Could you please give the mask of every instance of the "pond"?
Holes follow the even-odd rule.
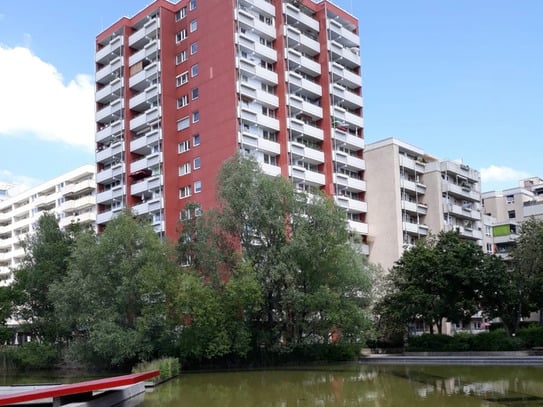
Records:
[[[152,392],[147,393],[138,407],[233,406],[239,407],[248,406],[422,406],[543,406],[543,367],[491,366],[403,366],[361,365],[356,364],[319,367],[258,371],[198,373],[186,373],[157,387]]]

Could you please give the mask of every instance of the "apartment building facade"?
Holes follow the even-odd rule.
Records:
[[[425,152],[419,148],[394,138],[389,138],[373,143],[367,144],[365,150],[368,211],[370,262],[382,265],[385,270],[389,270],[401,256],[403,252],[421,238],[444,231],[457,230],[461,236],[483,246],[483,221],[481,210],[480,173],[461,162],[441,160]]]
[[[364,173],[365,169],[358,22],[353,16],[326,0],[182,0],[174,4],[165,0],[156,0],[131,18],[123,18],[98,35],[96,41],[96,103],[97,223],[101,229],[118,211],[128,207],[139,214],[149,216],[157,233],[172,239],[177,236],[180,213],[187,201],[197,202],[203,210],[215,205],[215,178],[223,162],[238,151],[254,156],[266,174],[288,177],[299,190],[308,191],[322,190],[347,212],[351,230],[365,241],[367,233]]]
[[[58,216],[60,228],[64,228],[74,222],[94,227],[96,218],[95,195],[96,186],[95,181],[96,166],[88,164],[46,182],[10,197],[8,188],[2,189],[8,193],[2,194],[4,199],[0,199],[0,285],[9,285],[13,280],[12,270],[20,264],[24,257],[24,251],[21,243],[28,236],[32,234],[41,215],[46,212],[51,212]]]
[[[496,219],[492,227],[493,243],[492,252],[505,259],[507,258],[510,251],[514,246],[519,233],[522,222],[531,217],[543,219],[543,179],[536,177],[532,177],[518,181],[520,186],[500,191],[490,191],[482,194],[482,201],[484,213]]]

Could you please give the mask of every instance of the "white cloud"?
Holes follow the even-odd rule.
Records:
[[[505,185],[509,184],[509,186],[504,188],[509,188],[513,187],[517,184],[519,180],[530,177],[530,174],[523,171],[517,170],[508,167],[502,166],[492,165],[486,168],[482,168],[480,171],[482,184],[485,185],[489,184],[492,185]]]
[[[8,196],[14,196],[24,191],[40,184],[44,181],[25,176],[17,175],[8,170],[0,170],[0,187],[8,189]]]
[[[2,66],[2,75],[0,75],[0,87],[2,94],[0,101],[0,111],[2,115],[0,122],[0,135],[18,136],[23,134],[34,136],[41,139],[66,143],[92,149],[94,142],[94,87],[91,77],[87,75],[78,75],[68,83],[64,84],[62,76],[54,66],[45,62],[33,54],[28,48],[20,47],[10,48],[0,45],[0,66]]]

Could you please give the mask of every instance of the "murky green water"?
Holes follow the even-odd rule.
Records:
[[[185,373],[180,377],[159,386],[151,393],[146,393],[144,400],[138,407],[233,406],[239,407],[254,406],[284,407],[289,406],[445,406],[511,406],[543,406],[543,367],[425,366],[388,366],[342,365],[300,369],[215,373]]]

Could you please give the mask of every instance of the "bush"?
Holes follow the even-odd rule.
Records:
[[[460,333],[454,336],[424,334],[420,336],[409,338],[409,341],[407,350],[413,352],[421,351],[436,352],[456,352],[479,351],[511,351],[523,349],[523,340],[517,337],[513,338],[507,336],[504,330],[499,329],[494,331],[477,334],[472,334]]]
[[[169,357],[171,358],[163,358],[151,361],[146,362],[142,362],[135,366],[132,370],[133,373],[145,372],[150,371],[156,370],[160,371],[160,375],[151,380],[156,383],[178,376],[180,372],[180,363],[178,358]]]
[[[522,339],[523,344],[526,349],[530,349],[534,347],[539,347],[543,346],[543,327],[539,326],[531,326],[520,329],[517,334],[517,338]]]
[[[22,345],[14,347],[10,347],[6,349],[5,354],[6,359],[18,369],[25,370],[31,370],[52,369],[59,361],[59,353],[54,345],[35,342],[28,342]]]
[[[410,337],[408,341],[407,351],[415,352],[428,351],[443,351],[450,348],[453,338],[452,336],[436,334],[421,334],[423,335]]]

